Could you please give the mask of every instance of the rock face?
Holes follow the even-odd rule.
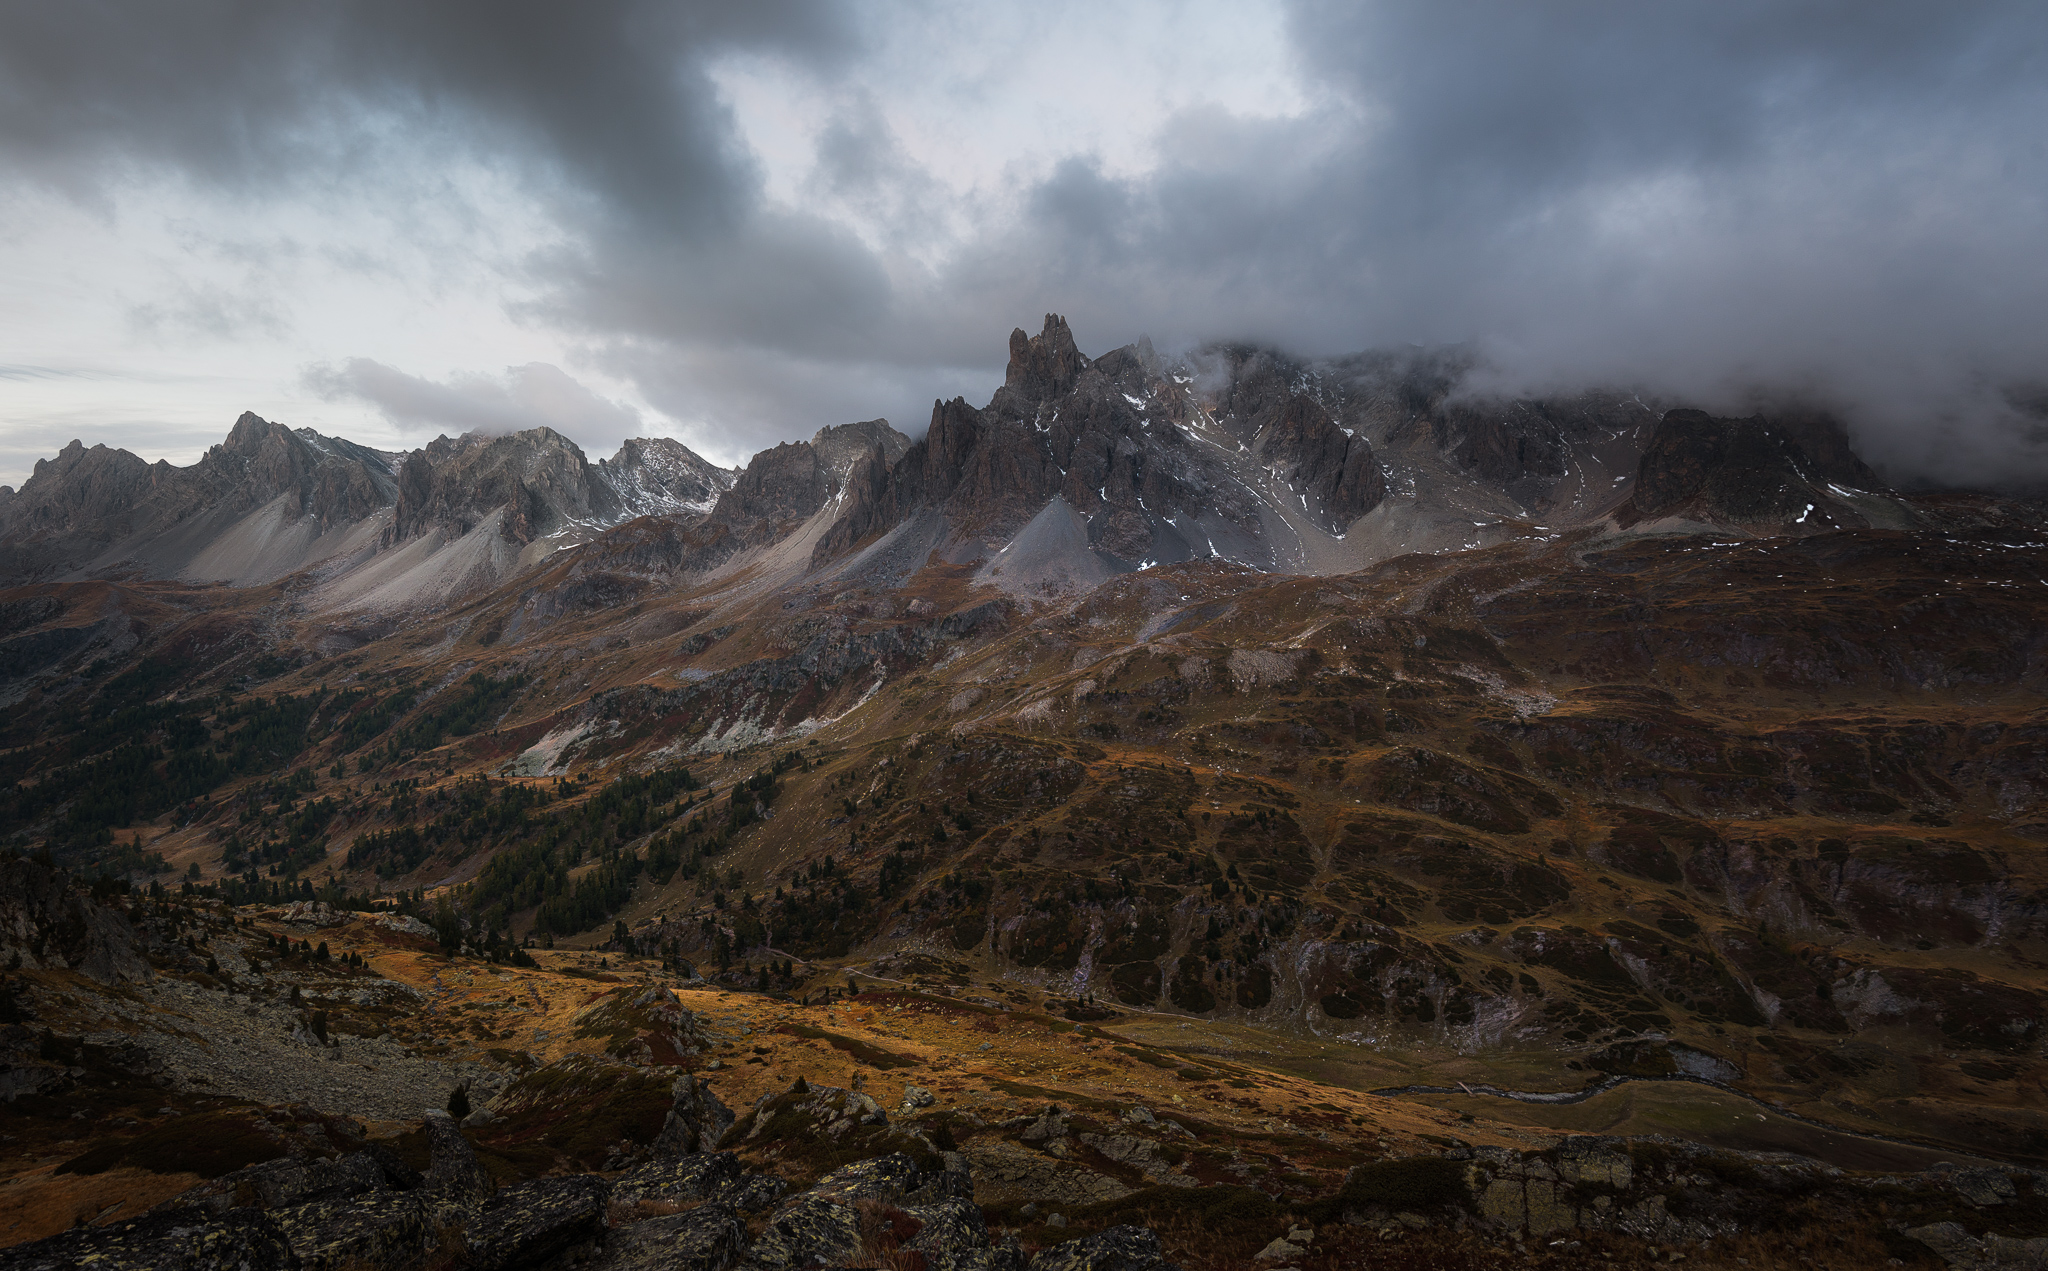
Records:
[[[133,929],[112,910],[95,902],[73,890],[67,877],[26,858],[0,853],[0,964],[18,957],[23,968],[70,968],[105,984],[151,981],[155,974],[137,948]]]
[[[524,546],[572,521],[610,523],[624,512],[619,495],[599,478],[575,443],[546,427],[498,437],[472,433],[456,438],[441,437],[406,458],[397,475],[398,496],[386,543],[402,542],[436,529],[451,540],[464,535],[494,516],[497,532],[507,540]]]
[[[1819,416],[1798,416],[1794,427],[1760,417],[1721,420],[1698,410],[1677,409],[1663,415],[1641,459],[1631,501],[1633,514],[1642,517],[1684,517],[1716,525],[1763,529],[1777,533],[1815,533],[1845,526],[1861,527],[1870,523],[1843,481],[1867,490],[1882,485],[1850,450],[1838,424]],[[1802,436],[1811,441],[1821,458],[1801,444]]]
[[[1012,332],[1004,382],[980,408],[961,398],[935,402],[925,435],[914,442],[881,419],[838,425],[756,454],[742,470],[723,471],[670,439],[632,439],[596,465],[553,429],[439,438],[411,454],[389,455],[244,415],[226,441],[187,469],[73,442],[0,506],[0,584],[85,572],[265,583],[317,566],[325,583],[318,604],[331,609],[418,609],[447,605],[537,566],[556,546],[588,539],[567,583],[594,573],[675,583],[774,556],[780,569],[848,573],[918,564],[935,550],[952,563],[989,562],[981,578],[1017,593],[1072,592],[1140,567],[1218,556],[1268,571],[1334,573],[1405,551],[1471,546],[1482,515],[1592,521],[1661,518],[1796,532],[1910,520],[1853,451],[1839,422],[1812,410],[1784,409],[1768,420],[1714,420],[1695,411],[1663,412],[1627,390],[1512,399],[1472,391],[1476,360],[1466,349],[1366,354],[1311,363],[1255,347],[1213,346],[1169,365],[1145,340],[1089,358],[1062,316],[1047,314],[1039,333]],[[849,558],[887,537],[893,546],[875,561]],[[1386,463],[1398,461],[1404,478],[1391,487]]]
[[[851,473],[846,511],[815,554],[818,560],[847,551],[927,512],[939,514],[956,540],[988,551],[1029,534],[1050,509],[1077,524],[1075,544],[1055,549],[1068,556],[1093,551],[1110,570],[1206,555],[1264,541],[1270,519],[1300,512],[1318,529],[1336,534],[1379,503],[1386,487],[1368,442],[1343,430],[1313,400],[1285,397],[1256,403],[1256,420],[1238,421],[1234,444],[1204,439],[1198,427],[1212,425],[1183,377],[1175,378],[1143,341],[1091,360],[1081,353],[1064,318],[1049,314],[1039,335],[1014,331],[1006,380],[983,409],[959,399],[935,402],[927,435],[891,464],[881,455]],[[1245,479],[1262,472],[1273,487],[1263,496]]]
[[[1177,1271],[1177,1265],[1165,1259],[1156,1234],[1148,1229],[1132,1226],[1117,1226],[1091,1236],[1063,1243],[1042,1251],[1030,1260],[1029,1271]]]
[[[684,1213],[642,1221],[619,1229],[607,1241],[602,1255],[592,1265],[596,1271],[725,1271],[737,1262],[747,1245],[746,1228],[732,1208],[715,1202]]]
[[[331,537],[389,507],[396,493],[389,457],[344,440],[288,428],[245,412],[225,439],[189,468],[146,462],[127,452],[73,442],[53,460],[39,461],[32,477],[0,510],[1,582],[19,582],[78,570],[127,569],[163,576],[218,577],[243,582],[265,582],[337,548]]]
[[[693,1074],[685,1074],[677,1078],[673,1088],[674,1104],[653,1147],[656,1156],[670,1158],[714,1150],[734,1121],[734,1114],[715,1096],[708,1084],[700,1083]]]
[[[153,1213],[132,1221],[104,1227],[87,1227],[5,1251],[5,1265],[12,1271],[70,1271],[86,1265],[116,1271],[195,1271],[201,1268],[241,1271],[296,1268],[302,1265],[275,1218],[254,1209],[238,1209],[218,1216],[192,1210]]]
[[[714,466],[671,439],[627,440],[614,458],[592,466],[573,442],[546,427],[504,436],[441,437],[409,455],[391,455],[244,413],[226,439],[189,468],[146,462],[127,452],[73,442],[0,504],[0,585],[82,573],[120,573],[255,585],[318,565],[330,575],[364,569],[386,551],[432,536],[451,543],[485,525],[515,551],[570,528],[597,530],[638,516],[701,517],[733,483],[735,474]]]
[[[516,1184],[501,1191],[466,1225],[464,1234],[469,1264],[487,1271],[503,1271],[540,1266],[577,1247],[598,1242],[603,1235],[609,1189],[602,1179],[587,1174],[562,1178],[542,1178]]]
[[[614,492],[622,509],[631,516],[704,514],[712,508],[721,494],[732,486],[737,473],[711,464],[671,438],[627,439],[613,459],[599,461],[597,477]]]

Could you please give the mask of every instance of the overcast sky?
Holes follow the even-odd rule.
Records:
[[[244,410],[395,449],[447,432],[552,424],[600,455],[629,435],[673,435],[722,463],[834,422],[881,415],[920,433],[934,396],[984,401],[999,380],[1009,329],[1063,311],[1090,354],[1149,334],[1160,347],[1249,338],[1316,355],[1408,342],[1479,342],[1507,391],[1626,381],[1729,409],[1755,389],[1826,400],[1848,412],[1867,453],[1898,479],[1976,483],[2048,476],[2048,438],[2011,404],[2048,380],[2048,6],[1943,0],[1125,4],[519,3],[10,0],[0,4],[0,483],[75,437],[189,463]]]

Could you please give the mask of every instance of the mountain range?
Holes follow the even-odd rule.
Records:
[[[1988,492],[1895,490],[1859,458],[1838,419],[1798,406],[1729,419],[1620,387],[1523,400],[1473,394],[1463,353],[1414,349],[1312,361],[1235,345],[1164,359],[1145,340],[1089,358],[1052,315],[1011,337],[1006,378],[984,405],[941,400],[915,440],[882,419],[829,426],[726,471],[670,440],[632,440],[597,464],[553,430],[446,438],[398,455],[243,415],[225,442],[184,469],[74,442],[0,502],[0,839],[89,878],[183,876],[230,906],[397,895],[422,917],[444,898],[459,948],[547,945],[803,998],[846,979],[1011,1001],[1189,1054],[1281,1055],[1301,1090],[1380,1090],[1495,1127],[1671,1134],[1728,1149],[1793,1151],[1852,1170],[2048,1156],[2048,542],[2041,503]],[[29,971],[63,969],[23,942]]]
[[[1522,535],[1603,524],[1644,533],[1663,528],[1804,534],[1845,527],[1911,528],[1927,521],[1856,457],[1839,422],[1810,411],[1733,421],[1656,407],[1629,391],[1592,391],[1552,400],[1467,400],[1457,390],[1464,367],[1450,354],[1368,355],[1311,364],[1260,349],[1221,347],[1169,366],[1143,341],[1092,359],[1080,353],[1065,320],[1049,314],[1039,335],[1012,332],[1007,379],[985,406],[936,401],[925,436],[914,442],[882,420],[823,428],[810,441],[778,446],[727,472],[669,439],[635,439],[598,464],[553,429],[439,439],[411,453],[382,452],[244,414],[224,442],[186,469],[78,441],[38,465],[19,493],[0,488],[4,583],[108,577],[258,585],[301,574],[318,583],[307,603],[325,612],[415,613],[477,595],[574,547],[592,562],[676,584],[740,574],[901,581],[904,561],[979,562],[978,578],[1016,596],[1072,594],[1124,572],[1195,559],[1229,560],[1266,572],[1324,575],[1350,572],[1402,552],[1472,549]]]

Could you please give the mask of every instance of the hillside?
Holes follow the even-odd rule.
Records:
[[[254,420],[147,503],[120,451],[68,450],[0,509],[13,586],[0,594],[0,840],[42,859],[106,938],[65,946],[21,914],[0,923],[18,1027],[70,1038],[151,1031],[166,980],[280,1011],[271,1042],[297,1026],[279,996],[314,967],[257,967],[280,934],[367,956],[359,977],[408,986],[365,1014],[323,987],[324,1025],[383,1042],[410,1098],[461,1078],[498,1091],[587,1057],[709,1074],[748,1132],[747,1163],[807,1187],[827,1166],[766,1131],[797,1080],[869,1095],[972,1157],[983,1212],[1041,1246],[1049,1196],[1096,1228],[1140,1211],[1188,1265],[1241,1265],[1294,1220],[1468,1266],[1573,1227],[1624,1260],[1681,1243],[1727,1261],[1950,1257],[1933,1223],[2024,1240],[2048,1234],[2029,1172],[2048,1155],[2048,621],[2048,552],[2039,504],[1986,494],[1887,490],[1827,417],[1793,411],[1735,421],[1610,390],[1543,402],[1460,399],[1456,364],[1416,353],[1299,364],[1261,350],[1212,350],[1220,377],[1131,346],[1090,359],[1055,317],[1013,336],[1007,379],[984,407],[944,401],[914,442],[881,420],[831,427],[728,472],[645,441],[596,466],[557,434],[454,438],[392,457]],[[1589,1136],[1660,1187],[1656,1222],[1528,1198]],[[471,1137],[504,1180],[572,1168],[617,1173],[629,1149],[563,1148],[505,1096]],[[1477,1160],[1441,1212],[1344,1194],[1353,1166]],[[1202,1249],[1154,1186],[1262,1207],[1253,1244]],[[47,1189],[84,1143],[46,1125],[21,1140],[6,1187]],[[1757,1163],[1799,1158],[1805,1210],[1756,1220]],[[394,1122],[364,1105],[248,1078],[236,1097]],[[719,1027],[714,1039],[620,1015],[645,987]],[[167,1085],[160,1074],[108,1103],[92,1134],[126,1135]],[[1943,1161],[1997,1174],[2009,1202],[1942,1201]],[[1365,1247],[1316,1238],[1298,1266],[1367,1265]],[[1828,1253],[1826,1228],[1845,1216],[1886,1236]],[[103,1173],[38,1195],[113,1200]],[[153,1174],[149,1204],[196,1181]]]

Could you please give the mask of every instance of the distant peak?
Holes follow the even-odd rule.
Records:
[[[1091,361],[1080,353],[1067,322],[1060,314],[1046,314],[1041,334],[1029,337],[1021,328],[1013,330],[1010,340],[1010,359],[1005,385],[1029,400],[1042,400],[1068,392]]]

